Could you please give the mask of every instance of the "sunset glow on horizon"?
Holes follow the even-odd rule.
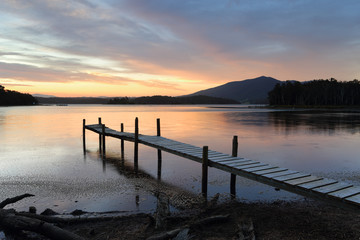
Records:
[[[185,1],[167,0],[103,0],[73,0],[69,1],[53,0],[2,0],[0,6],[0,84],[11,90],[34,94],[54,95],[59,97],[136,96],[166,95],[173,96],[184,95],[230,82],[264,76],[268,76],[281,80],[295,80],[304,81],[331,77],[344,81],[360,78],[360,2],[355,0],[343,1],[324,0],[316,1],[304,0],[300,1],[274,0],[265,1],[233,0],[222,1],[212,0]]]

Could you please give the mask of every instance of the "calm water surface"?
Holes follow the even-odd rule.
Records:
[[[205,106],[117,106],[95,105],[71,105],[62,106],[0,107],[0,195],[2,199],[27,192],[37,195],[8,206],[21,210],[27,210],[29,206],[36,206],[40,212],[47,208],[51,208],[61,213],[67,213],[77,209],[88,211],[126,211],[131,213],[143,211],[153,211],[156,205],[156,198],[145,189],[138,185],[138,181],[123,173],[113,161],[121,161],[119,140],[107,138],[107,156],[112,161],[102,161],[98,154],[98,136],[92,132],[86,131],[87,153],[85,157],[82,148],[82,119],[85,118],[88,124],[97,122],[99,116],[107,126],[120,130],[120,123],[125,123],[125,131],[133,131],[135,117],[139,117],[140,133],[152,135],[156,135],[156,118],[161,118],[162,136],[198,146],[208,145],[210,149],[230,154],[233,134],[238,136],[240,156],[295,170],[307,172],[320,176],[342,180],[360,185],[360,133],[360,114],[347,112],[303,111],[276,111],[263,109],[235,108],[209,108]],[[162,182],[198,194],[201,187],[201,167],[198,163],[163,152]],[[271,187],[238,177],[237,182],[237,199],[250,201],[297,200],[302,197],[282,191],[276,191]],[[230,175],[211,168],[209,172],[209,197],[220,192],[225,199],[228,195]],[[157,175],[157,150],[140,145],[139,168],[155,179]],[[132,167],[133,151],[133,143],[125,143],[125,165]]]

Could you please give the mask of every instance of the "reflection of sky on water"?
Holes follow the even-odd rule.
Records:
[[[135,117],[139,117],[140,133],[151,135],[156,135],[156,118],[161,118],[162,136],[198,146],[208,145],[210,149],[230,154],[233,135],[239,135],[239,155],[266,163],[322,176],[344,180],[360,184],[357,172],[360,168],[358,158],[360,151],[358,146],[360,117],[358,113],[285,111],[241,108],[207,108],[200,106],[132,106],[72,105],[67,107],[51,106],[17,107],[0,108],[0,170],[0,195],[8,197],[29,192],[37,195],[14,205],[24,211],[29,205],[36,205],[40,210],[50,207],[57,211],[71,211],[77,208],[90,211],[107,211],[116,210],[133,212],[154,209],[156,202],[156,198],[123,173],[119,167],[109,162],[105,164],[97,155],[98,147],[98,135],[86,131],[86,140],[88,153],[84,159],[82,148],[82,118],[86,119],[88,123],[96,123],[99,116],[106,125],[115,129],[120,129],[120,123],[124,123],[126,131],[133,131]],[[166,153],[163,153],[162,182],[199,194],[201,186],[201,164]],[[281,191],[277,192],[273,188],[238,177],[237,182],[237,194],[240,199],[251,200],[299,199],[298,196]],[[139,168],[156,180],[157,174],[157,150],[140,145]],[[209,196],[219,193],[228,194],[230,175],[210,167],[209,172]],[[107,156],[116,161],[120,161],[120,140],[107,138]],[[126,166],[132,166],[133,152],[133,143],[125,142]]]
[[[331,135],[339,131],[345,131],[351,133],[357,133],[360,129],[360,112],[341,112],[337,111],[333,112],[325,111],[283,111],[261,112],[232,112],[224,113],[226,120],[243,125],[253,125],[259,127],[274,127],[283,133],[289,134],[308,130],[307,134],[316,134],[323,133]]]
[[[269,122],[274,125],[277,129],[281,130],[290,131],[301,131],[305,128],[309,134],[330,134],[328,135],[336,134],[340,132],[346,132],[352,134],[358,133],[360,130],[360,113],[356,112],[351,113],[347,112],[337,112],[317,111],[305,112],[275,112],[269,113]]]

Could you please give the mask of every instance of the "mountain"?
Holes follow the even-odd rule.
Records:
[[[282,83],[278,80],[270,77],[262,76],[257,78],[251,79],[247,79],[242,81],[238,81],[230,82],[220,86],[196,92],[186,96],[193,96],[202,95],[215,97],[232,99],[237,101],[241,103],[268,103],[267,96],[268,98],[268,92],[272,90],[277,83]]]

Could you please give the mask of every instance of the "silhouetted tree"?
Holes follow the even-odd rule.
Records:
[[[156,96],[139,97],[131,100],[126,97],[124,98],[116,98],[110,99],[108,103],[111,104],[238,104],[238,102],[234,100],[230,99],[221,98],[199,95],[195,96],[181,97],[176,97],[164,96],[154,95]]]
[[[127,97],[120,98],[116,97],[117,98],[113,98],[108,101],[108,104],[130,104],[131,102],[129,98]]]
[[[344,82],[332,78],[326,80],[320,79],[302,83],[295,81],[287,81],[281,84],[277,84],[268,94],[268,98],[270,105],[360,105],[360,82],[356,79],[352,81]]]
[[[28,94],[21,93],[16,91],[7,90],[6,91],[4,87],[0,85],[0,105],[3,106],[25,105],[33,105],[38,103],[37,101],[32,95]]]

